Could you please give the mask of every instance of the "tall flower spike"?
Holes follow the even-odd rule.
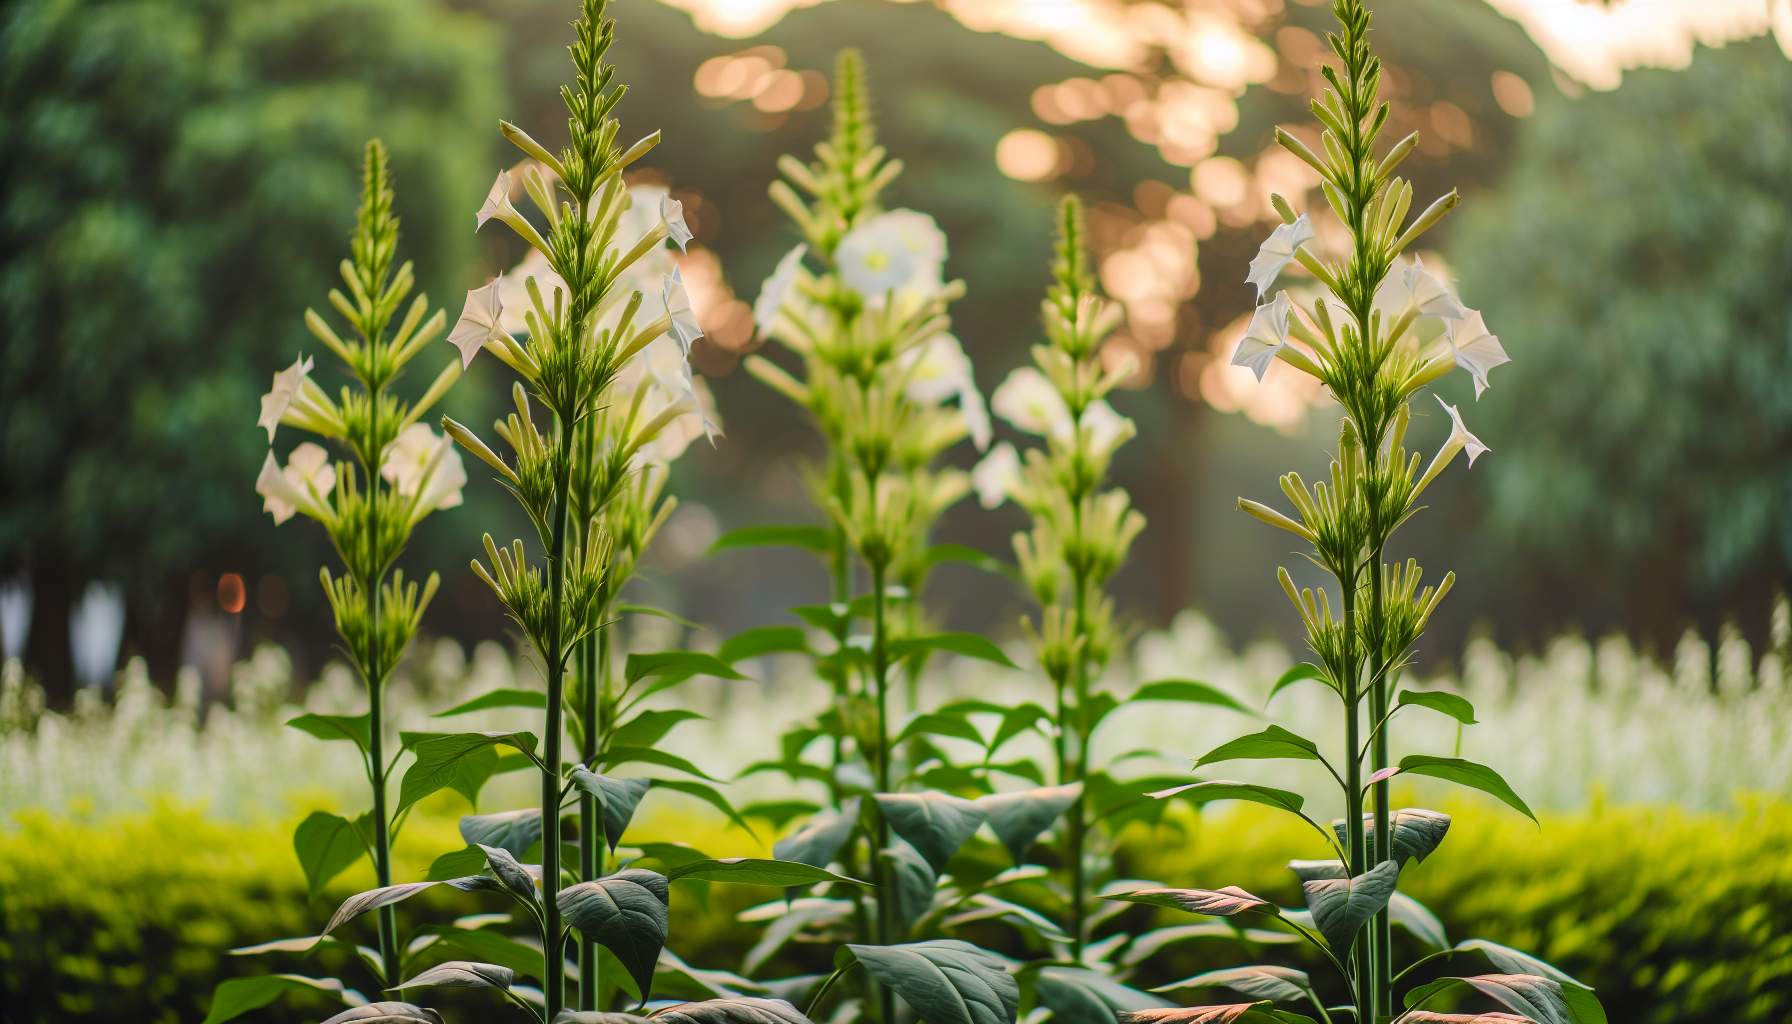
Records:
[[[1295,253],[1301,246],[1316,237],[1310,222],[1304,212],[1292,222],[1278,225],[1263,243],[1256,257],[1251,261],[1246,282],[1256,287],[1259,300],[1273,285],[1284,268],[1295,259]]]

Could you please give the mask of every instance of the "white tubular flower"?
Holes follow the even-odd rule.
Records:
[[[499,340],[506,335],[502,322],[503,303],[500,295],[501,279],[494,279],[485,286],[468,291],[463,311],[447,339],[460,351],[464,370],[487,343]]]
[[[999,506],[1011,496],[1022,480],[1021,462],[1015,447],[1006,441],[994,447],[973,469],[971,479],[980,504],[984,509],[993,509]]]
[[[1022,367],[1013,371],[996,390],[991,400],[993,411],[1019,430],[1041,436],[1065,434],[1071,427],[1069,408],[1053,384],[1043,373],[1033,367]]]
[[[1293,304],[1284,290],[1278,293],[1273,301],[1256,307],[1244,336],[1240,341],[1230,364],[1250,368],[1260,382],[1263,378],[1269,366],[1283,349],[1288,348],[1288,329]]]
[[[694,341],[704,335],[696,318],[679,269],[675,267],[663,282],[661,297],[671,324],[669,332],[678,342],[687,360]]]
[[[754,304],[753,313],[756,327],[762,336],[769,336],[773,330],[781,310],[793,290],[798,277],[802,270],[802,263],[807,251],[807,244],[799,244],[780,258],[771,275],[766,279]]]
[[[272,452],[268,452],[256,483],[256,492],[264,497],[264,510],[272,515],[276,525],[282,524],[298,511],[321,521],[329,521],[333,515],[325,500],[334,488],[336,474],[327,452],[316,443],[306,442],[292,450],[286,467],[281,467]]]
[[[520,219],[522,215],[516,209],[511,201],[512,183],[508,170],[500,170],[483,204],[476,214],[476,232],[492,219],[509,220],[514,217]]]
[[[1297,248],[1316,237],[1314,231],[1306,215],[1301,213],[1294,222],[1278,225],[1263,243],[1257,255],[1250,263],[1246,282],[1256,287],[1259,300],[1275,282],[1281,272],[1294,259]]]
[[[302,355],[291,366],[274,374],[270,391],[261,398],[260,413],[256,426],[266,428],[270,445],[274,438],[278,424],[297,396],[314,364],[312,358]]]
[[[668,236],[683,252],[694,236],[684,219],[682,202],[672,199],[668,193],[660,199],[660,214],[668,229]]]
[[[971,364],[960,343],[953,335],[942,333],[904,353],[901,359],[901,367],[906,376],[906,394],[913,402],[934,405],[959,394],[971,376]]]
[[[987,449],[993,438],[993,427],[987,405],[972,379],[967,375],[957,397],[968,435],[978,452]]]
[[[1451,418],[1452,424],[1451,433],[1414,488],[1414,499],[1451,463],[1458,453],[1466,452],[1471,467],[1476,459],[1490,449],[1467,429],[1457,408],[1443,401],[1440,396],[1439,402]]]
[[[1132,436],[1135,430],[1130,420],[1120,415],[1104,400],[1098,400],[1085,408],[1080,421],[1081,428],[1087,432],[1090,446],[1096,453],[1108,454],[1121,443]]]
[[[425,472],[413,516],[419,519],[426,514],[460,506],[463,500],[462,490],[468,478],[460,453],[449,438],[440,437],[432,462]]]
[[[1511,361],[1497,337],[1488,331],[1481,312],[1470,310],[1465,317],[1450,322],[1445,335],[1457,365],[1468,371],[1473,379],[1477,401],[1488,386],[1488,374],[1493,368]]]
[[[1423,316],[1438,317],[1447,320],[1461,319],[1467,315],[1468,311],[1441,278],[1431,274],[1425,270],[1421,260],[1415,256],[1411,264],[1404,268],[1405,289],[1410,303]]]
[[[443,435],[437,435],[426,423],[413,423],[405,428],[388,448],[380,468],[380,475],[403,497],[416,496],[427,484],[433,487],[436,482],[432,479],[442,452],[453,448],[452,440]],[[466,482],[463,468],[459,473],[459,481],[454,486],[454,505],[459,503],[458,487]]]
[[[565,293],[566,289],[563,279],[552,270],[545,255],[530,247],[516,267],[498,279],[497,299],[499,310],[498,324],[504,333],[511,335],[527,335],[529,331],[527,316],[532,307],[527,284],[529,279],[534,278],[548,308],[552,309],[555,292]]]
[[[842,280],[862,296],[875,302],[892,293],[899,292],[930,296],[941,289],[947,241],[932,217],[914,210],[900,209],[883,213],[862,223],[843,238],[835,256]]]

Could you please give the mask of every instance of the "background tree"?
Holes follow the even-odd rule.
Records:
[[[1510,606],[1537,608],[1530,628],[1563,628],[1564,619],[1580,618],[1593,628],[1621,627],[1670,642],[1694,612],[1706,627],[1738,613],[1752,638],[1765,636],[1772,589],[1792,577],[1792,388],[1792,317],[1792,209],[1787,203],[1792,136],[1779,112],[1792,106],[1792,66],[1768,38],[1699,52],[1688,71],[1634,71],[1617,92],[1547,102],[1521,132],[1514,168],[1496,192],[1471,203],[1452,240],[1465,300],[1487,308],[1515,362],[1476,410],[1499,449],[1482,480],[1491,493],[1489,558],[1501,568],[1476,575],[1503,585]]]
[[[296,566],[317,561],[318,550],[281,552],[244,488],[252,482],[267,439],[247,421],[272,367],[289,361],[305,342],[297,312],[330,285],[358,190],[360,144],[375,133],[388,139],[424,287],[448,295],[466,272],[472,235],[465,204],[482,188],[488,124],[496,117],[494,55],[478,38],[479,21],[445,12],[434,0],[326,0],[250,5],[223,0],[135,0],[106,4],[24,0],[0,14],[0,131],[8,140],[0,190],[0,318],[7,324],[0,356],[0,572],[28,570],[35,603],[29,661],[41,678],[66,696],[69,605],[89,579],[117,580],[127,592],[127,648],[146,654],[159,674],[178,656],[191,579],[210,583],[223,568]],[[289,571],[294,600],[322,606],[305,572]]]

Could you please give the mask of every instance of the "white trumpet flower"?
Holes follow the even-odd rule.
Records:
[[[1279,224],[1262,244],[1258,253],[1250,263],[1246,281],[1256,287],[1259,300],[1275,282],[1282,271],[1293,260],[1299,247],[1316,237],[1308,217],[1303,212],[1291,223]]]
[[[946,247],[945,237],[932,217],[914,210],[898,209],[881,214],[857,226],[842,239],[836,253],[836,261],[842,281],[866,299],[877,302],[894,292],[915,293],[926,297],[941,289]]]
[[[333,514],[325,500],[334,489],[336,474],[327,452],[316,443],[306,442],[296,447],[289,456],[287,466],[281,467],[272,452],[268,452],[256,483],[256,492],[264,497],[264,510],[272,515],[276,525],[282,524],[299,511],[322,521],[329,521]]]
[[[492,219],[508,220],[513,217],[520,218],[521,214],[516,209],[511,201],[512,183],[508,170],[500,170],[483,204],[476,214],[476,232]]]
[[[314,363],[310,357],[302,355],[291,366],[274,374],[270,391],[261,398],[260,415],[256,425],[267,429],[269,443],[273,442],[278,424],[298,395]]]
[[[1237,347],[1230,364],[1250,368],[1260,382],[1277,355],[1289,345],[1288,334],[1289,322],[1292,315],[1292,302],[1284,290],[1278,293],[1273,301],[1256,307],[1244,336]]]
[[[1413,489],[1414,499],[1448,466],[1459,453],[1466,453],[1471,467],[1478,457],[1491,450],[1467,429],[1457,408],[1443,401],[1441,397],[1437,399],[1450,417],[1452,424],[1451,433]]]
[[[1004,442],[992,449],[974,468],[971,475],[972,484],[981,506],[986,509],[993,509],[999,506],[1011,496],[1022,481],[1021,463],[1018,453],[1012,444]]]
[[[1011,372],[991,397],[993,411],[1019,430],[1040,436],[1061,435],[1069,431],[1071,424],[1069,408],[1052,382],[1038,368],[1022,367]]]
[[[799,275],[802,271],[802,263],[808,248],[806,244],[799,244],[781,257],[770,276],[766,279],[754,304],[753,313],[756,327],[761,335],[769,335],[772,331],[782,308],[793,290]]]
[[[507,335],[503,325],[503,305],[500,293],[502,279],[494,279],[486,285],[468,292],[463,310],[447,340],[461,352],[463,371],[486,344],[500,340]]]
[[[1498,338],[1487,330],[1481,311],[1470,310],[1463,318],[1449,322],[1445,335],[1457,365],[1468,371],[1473,380],[1477,400],[1488,387],[1488,375],[1492,368],[1511,362]]]
[[[461,490],[467,479],[464,467],[451,439],[435,433],[427,424],[413,423],[404,429],[388,448],[380,470],[381,475],[399,495],[406,497],[424,496],[419,503],[427,512],[458,506],[462,499]]]
[[[695,315],[679,269],[675,267],[662,284],[662,300],[671,323],[669,333],[677,340],[687,360],[694,341],[704,335]]]
[[[668,193],[660,199],[660,214],[668,229],[668,236],[683,252],[694,236],[684,219],[682,202],[672,199]]]

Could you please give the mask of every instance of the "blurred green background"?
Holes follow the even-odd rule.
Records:
[[[252,487],[267,440],[253,420],[270,374],[313,346],[300,317],[325,302],[354,217],[361,144],[376,134],[392,149],[406,255],[435,303],[447,308],[522,256],[513,240],[471,231],[491,175],[516,157],[495,131],[501,116],[558,145],[570,0],[12,0],[0,13],[0,1021],[196,1020],[217,977],[263,970],[217,951],[311,927],[286,835],[307,809],[355,804],[359,787],[281,723],[294,707],[355,707],[313,574],[330,556],[322,530],[273,527]],[[1462,834],[1416,884],[1453,928],[1531,947],[1600,986],[1615,1021],[1781,1021],[1792,1015],[1792,611],[1775,600],[1792,575],[1792,1],[1386,0],[1375,7],[1393,135],[1425,133],[1408,167],[1422,196],[1459,187],[1466,202],[1426,243],[1514,357],[1478,403],[1464,379],[1442,387],[1493,453],[1440,481],[1400,551],[1461,579],[1426,635],[1420,671],[1473,694],[1488,723],[1479,753],[1547,812],[1543,838],[1478,804],[1458,811]],[[1115,587],[1141,639],[1123,676],[1188,673],[1256,693],[1285,668],[1300,637],[1272,574],[1289,545],[1234,511],[1236,495],[1272,496],[1280,472],[1322,468],[1336,418],[1323,397],[1280,367],[1261,386],[1226,361],[1254,300],[1243,270],[1272,221],[1269,192],[1321,206],[1305,168],[1272,146],[1274,125],[1308,126],[1330,12],[1313,0],[616,0],[624,134],[666,133],[640,174],[671,187],[697,232],[683,271],[708,334],[694,356],[716,399],[727,437],[680,459],[671,488],[682,498],[637,593],[726,635],[826,593],[820,570],[786,552],[705,554],[724,529],[815,519],[803,478],[818,446],[800,414],[736,368],[756,346],[749,304],[794,235],[764,194],[781,153],[804,154],[827,131],[828,71],[840,46],[865,51],[883,139],[908,166],[888,198],[935,215],[950,239],[949,271],[969,285],[953,319],[987,393],[1036,342],[1055,199],[1069,189],[1087,198],[1101,282],[1130,315],[1113,348],[1144,367],[1114,404],[1140,426],[1115,471],[1150,522]],[[403,564],[444,574],[396,716],[415,723],[480,680],[508,679],[505,620],[466,566],[480,533],[522,534],[513,503],[475,471],[465,507],[427,520]],[[1133,833],[1122,853],[1140,871],[1237,877],[1299,851],[1273,830],[1250,850],[1198,841],[1227,823],[1184,821],[1178,846]],[[1026,598],[1000,579],[945,565],[926,600],[949,625],[1014,640]],[[945,519],[942,537],[1006,557],[1021,514],[964,504]],[[685,958],[724,967],[744,940],[723,906],[692,910]],[[487,361],[456,386],[447,411],[470,423],[496,416],[510,379]],[[662,832],[743,854],[755,843],[693,813],[656,818]],[[400,855],[425,864],[464,807],[443,803]],[[764,696],[717,712],[786,721],[806,679]],[[1191,752],[1204,725],[1164,724],[1166,758]],[[1423,448],[1445,433],[1435,414],[1415,426]]]

